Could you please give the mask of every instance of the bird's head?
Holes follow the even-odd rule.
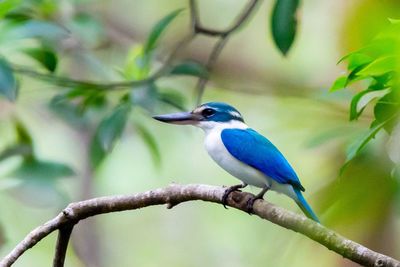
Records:
[[[244,121],[239,111],[233,107],[225,103],[219,102],[210,102],[201,105],[196,108],[190,112],[184,112],[161,115],[153,116],[154,119],[164,122],[169,123],[185,125],[192,125],[197,126],[204,129],[209,129],[218,126],[230,124],[239,124],[244,125]]]

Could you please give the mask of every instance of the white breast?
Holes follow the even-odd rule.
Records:
[[[222,141],[221,136],[221,131],[227,128],[227,126],[222,127],[222,124],[221,127],[215,126],[209,129],[205,129],[206,136],[205,139],[205,147],[208,153],[214,161],[229,173],[242,181],[247,184],[262,188],[267,185],[271,186],[270,179],[263,174],[259,171],[240,161],[233,157],[227,150]],[[240,125],[235,125],[236,127],[231,128],[248,128],[244,123],[240,123]]]

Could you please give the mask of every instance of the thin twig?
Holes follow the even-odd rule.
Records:
[[[199,15],[198,11],[197,4],[196,0],[191,0],[189,1],[191,20],[191,30],[195,33],[198,31],[197,27],[199,27],[200,23],[199,19]]]
[[[125,81],[117,82],[97,82],[93,81],[77,80],[61,76],[59,76],[49,73],[45,73],[21,66],[14,65],[13,70],[18,73],[38,79],[44,81],[46,81],[61,87],[78,87],[82,89],[93,90],[102,90],[109,91],[118,90],[142,86],[151,83],[162,75],[162,73],[158,72],[148,78],[140,80]]]
[[[66,253],[69,241],[74,225],[75,224],[68,224],[64,226],[59,228],[59,231],[57,241],[53,263],[53,267],[63,267],[64,265]]]
[[[219,41],[215,44],[213,49],[206,64],[206,67],[209,72],[212,70],[218,58],[229,38],[229,35],[224,35],[226,36],[221,37]],[[197,100],[196,105],[202,104],[201,103],[201,102],[205,89],[205,87],[208,81],[208,78],[199,78],[196,85],[195,90],[197,94]]]
[[[240,28],[253,12],[257,4],[261,0],[251,0],[245,7],[229,28],[221,31],[207,28],[202,26],[197,19],[191,20],[198,24],[195,25],[196,33],[204,34],[210,36],[216,37],[220,37],[219,41],[216,42],[206,64],[208,71],[211,72],[222,50],[226,44],[228,40],[230,35]],[[204,93],[205,87],[208,81],[208,78],[199,78],[195,88],[195,91],[197,95],[197,105],[200,104]],[[196,5],[194,0],[191,0],[191,7],[192,11],[191,14],[197,14],[197,10],[193,11],[193,9],[196,9]]]
[[[232,33],[235,31],[244,24],[244,23],[249,17],[252,13],[256,6],[260,1],[261,0],[251,0],[247,6],[245,6],[245,7],[239,15],[233,24],[224,34],[227,35]]]
[[[9,267],[25,252],[51,233],[73,222],[77,222],[96,215],[113,212],[139,209],[149,206],[166,204],[170,208],[187,201],[200,200],[222,204],[222,197],[226,189],[223,187],[195,184],[185,185],[171,184],[170,186],[132,195],[102,197],[74,203],[72,203],[54,218],[43,225],[38,227],[31,232],[5,257],[0,262],[0,267]],[[374,251],[342,236],[331,230],[303,216],[274,205],[266,201],[257,200],[254,205],[254,214],[273,223],[302,234],[317,242],[340,255],[364,266],[379,267],[400,267],[400,262],[392,258]],[[226,199],[229,206],[246,212],[247,201],[255,195],[243,192],[234,192]]]
[[[41,72],[25,67],[14,64],[13,67],[13,71],[28,76],[52,83],[62,87],[78,87],[82,89],[90,89],[110,91],[131,89],[135,87],[138,87],[149,84],[155,81],[165,75],[170,71],[174,59],[181,50],[194,38],[194,34],[191,32],[180,41],[176,45],[172,51],[169,55],[164,63],[156,72],[147,78],[140,80],[134,80],[114,82],[97,82],[93,81],[77,80],[61,76],[59,76],[49,73],[45,73]]]
[[[104,249],[104,239],[99,228],[99,219],[94,219],[74,229],[74,234],[71,239],[71,247],[74,251],[75,255],[77,256],[84,266],[92,266],[101,267],[105,266],[103,261]],[[81,173],[80,179],[77,191],[77,195],[80,200],[89,199],[94,197],[95,179],[95,170],[90,161],[90,156],[91,140],[93,137],[93,129],[87,127],[77,132],[78,136],[77,137],[80,141],[78,145],[79,149],[77,148],[76,153],[82,154],[81,169],[80,173]]]

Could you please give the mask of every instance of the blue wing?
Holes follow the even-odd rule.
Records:
[[[282,154],[269,140],[252,129],[224,129],[221,133],[221,138],[223,143],[232,156],[241,161],[255,168],[276,181],[283,184],[290,184],[297,189],[304,191],[304,188],[301,184],[296,173]]]

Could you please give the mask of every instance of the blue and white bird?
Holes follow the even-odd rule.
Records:
[[[193,125],[199,127],[205,131],[205,148],[212,159],[230,174],[242,181],[242,184],[232,186],[227,189],[223,198],[223,203],[225,204],[227,196],[232,192],[248,185],[252,185],[263,189],[263,190],[248,202],[248,211],[251,212],[255,199],[262,199],[265,193],[270,190],[285,194],[294,200],[307,217],[319,222],[317,217],[302,195],[302,191],[305,190],[294,170],[279,150],[266,138],[247,126],[238,110],[228,104],[220,102],[209,102],[201,105],[190,112],[184,112],[154,116],[153,118],[163,122],[184,125]]]

